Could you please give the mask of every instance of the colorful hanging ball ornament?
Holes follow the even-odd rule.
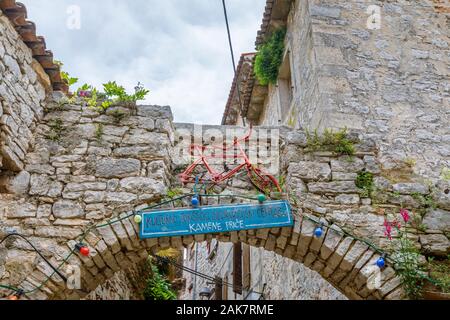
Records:
[[[21,296],[25,293],[24,292],[23,290],[20,290],[18,291],[14,294],[6,298],[8,300],[20,300]]]
[[[385,259],[384,257],[380,257],[377,261],[376,264],[380,269],[384,268],[385,266]]]
[[[314,235],[318,238],[320,238],[322,236],[323,232],[323,231],[322,227],[317,227],[314,232]]]
[[[191,203],[193,207],[198,207],[199,203],[199,199],[196,197],[194,197],[191,199]]]
[[[90,253],[90,252],[89,248],[85,245],[81,243],[80,243],[76,245],[76,248],[82,256],[88,257]]]
[[[135,223],[140,224],[142,221],[142,216],[138,214],[134,216],[134,219]]]
[[[264,203],[267,199],[267,197],[263,194],[259,194],[257,198],[259,202],[260,203]]]

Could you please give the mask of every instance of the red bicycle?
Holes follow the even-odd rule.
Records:
[[[274,192],[282,193],[282,190],[276,178],[268,173],[257,167],[251,163],[241,143],[249,141],[252,131],[252,127],[250,127],[249,133],[241,139],[235,138],[231,146],[207,146],[192,144],[190,150],[191,155],[197,158],[192,164],[188,166],[184,172],[180,174],[180,179],[183,184],[195,183],[197,178],[199,183],[205,183],[209,182],[215,185],[230,179],[245,168],[248,176],[252,184],[260,191],[268,195]],[[224,164],[225,171],[221,173],[214,169],[212,165],[208,161],[208,159],[229,159],[232,158],[236,161],[238,158],[242,162],[230,170]],[[231,149],[238,150],[237,155],[234,151],[232,155],[226,152]],[[201,166],[204,170],[199,174],[194,172]],[[205,150],[212,149],[211,155],[206,155]],[[222,151],[223,153],[217,154],[213,151]]]

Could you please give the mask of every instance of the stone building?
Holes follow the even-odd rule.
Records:
[[[395,168],[405,161],[414,162],[414,173],[430,184],[445,185],[443,174],[449,170],[450,162],[450,5],[437,1],[405,1],[267,0],[262,24],[257,36],[256,46],[263,44],[273,31],[281,27],[287,28],[283,58],[276,84],[260,85],[254,74],[255,53],[246,53],[241,56],[223,116],[222,125],[242,125],[244,120],[254,125],[282,125],[297,129],[318,130],[347,128],[355,132],[364,132],[376,141],[381,163],[385,169]],[[198,270],[212,270],[226,280],[236,269],[233,264],[244,259],[244,277],[251,277],[250,283],[246,284],[247,292],[256,291],[261,292],[266,284],[266,297],[290,299],[332,299],[342,297],[315,273],[294,262],[257,248],[244,246],[243,255],[233,262],[233,245],[215,244],[217,253],[211,258],[209,245],[191,248],[199,258]],[[240,299],[250,297],[231,293],[228,297]],[[187,259],[186,263],[194,267],[195,261]],[[284,277],[280,283],[280,274],[296,275]]]
[[[242,105],[244,118],[255,125],[282,125],[310,130],[332,128],[347,128],[365,132],[376,139],[386,166],[408,158],[416,160],[416,171],[434,181],[438,179],[444,169],[449,167],[450,151],[449,112],[450,108],[449,51],[449,5],[441,1],[346,1],[332,0],[316,1],[268,0],[265,11],[262,25],[257,37],[256,46],[262,44],[275,28],[286,26],[285,51],[277,83],[262,87],[255,79],[253,72],[253,55],[246,54],[242,57],[224,114],[223,124],[241,124],[240,111]],[[238,99],[236,81],[241,91],[241,104]]]

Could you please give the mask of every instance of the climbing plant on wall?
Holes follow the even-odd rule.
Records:
[[[281,28],[274,31],[267,41],[258,48],[258,52],[255,59],[255,64],[254,69],[256,77],[261,85],[265,85],[276,82],[278,77],[279,69],[282,63],[283,55],[285,47],[284,44],[284,40],[286,33],[286,28]]]

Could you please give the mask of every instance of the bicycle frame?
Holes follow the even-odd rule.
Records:
[[[190,153],[194,156],[197,151],[199,158],[186,168],[186,169],[180,176],[182,183],[194,183],[196,178],[191,175],[198,165],[204,165],[208,174],[211,176],[211,181],[215,184],[228,180],[244,168],[246,169],[250,179],[252,173],[265,182],[264,185],[272,182],[274,183],[279,192],[281,192],[281,188],[275,178],[259,169],[255,169],[241,145],[241,142],[245,142],[249,140],[252,133],[252,126],[247,135],[240,139],[235,138],[231,146],[209,146],[209,147],[193,144],[190,147]],[[224,159],[230,158],[237,159],[243,159],[243,162],[227,172],[218,173],[208,162],[207,158]],[[208,149],[224,151],[224,153],[218,155],[214,154],[206,156],[204,152]],[[233,152],[232,156],[227,155],[226,151],[232,149],[234,150],[237,146],[238,151],[238,155]],[[205,182],[205,180],[201,177],[200,182]],[[264,176],[268,176],[269,180],[265,179]]]
[[[195,168],[200,164],[204,165],[208,173],[211,175],[213,182],[221,182],[228,179],[234,175],[238,172],[244,167],[248,166],[252,166],[244,150],[240,144],[241,142],[248,141],[252,133],[252,126],[247,135],[240,139],[235,138],[231,146],[226,147],[224,146],[221,147],[217,146],[209,146],[209,147],[193,144],[190,147],[190,151],[194,157],[197,151],[200,158],[193,162],[180,176],[183,183],[189,183],[194,181],[196,179],[194,177],[190,176]],[[208,162],[206,158],[217,158],[226,159],[232,157],[225,153],[236,146],[239,148],[239,154],[233,154],[232,158],[237,159],[242,159],[245,161],[240,164],[225,174],[215,171]],[[217,155],[205,156],[204,151],[209,148],[210,149],[224,151],[224,153]]]

